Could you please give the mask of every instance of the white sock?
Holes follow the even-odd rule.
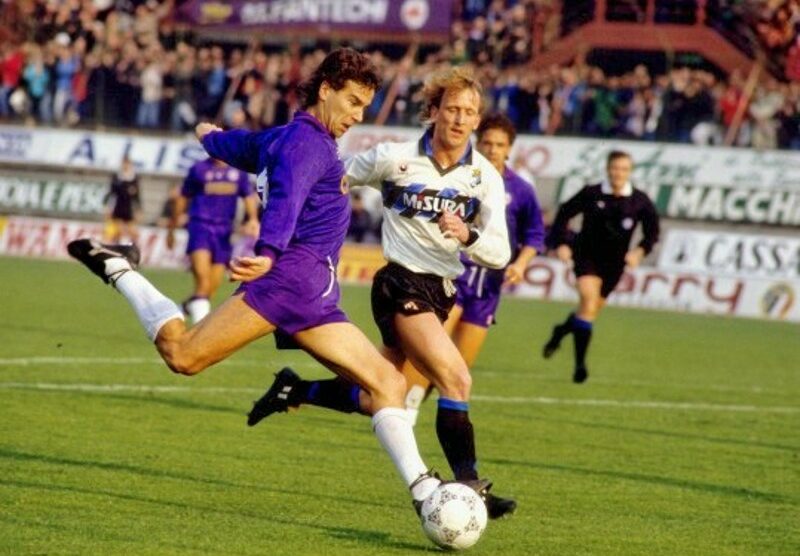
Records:
[[[408,420],[412,427],[416,425],[419,409],[424,398],[426,389],[419,385],[413,385],[409,390],[406,397],[405,402]]]
[[[185,307],[191,319],[193,324],[195,324],[209,314],[210,310],[210,301],[206,298],[194,298],[186,303]]]
[[[398,408],[383,408],[374,414],[372,418],[372,425],[380,443],[389,455],[406,484],[410,486],[422,475],[426,473],[427,469],[419,453],[412,426],[407,419],[405,410]],[[431,477],[416,483],[411,493],[415,500],[423,500],[433,492],[440,483],[438,479]]]
[[[184,320],[183,314],[176,304],[162,294],[146,279],[136,271],[129,270],[119,275],[114,284],[115,288],[125,297],[134,309],[150,340],[154,341],[161,327],[169,321],[177,318]],[[111,267],[112,259],[105,262],[107,270]],[[119,259],[126,263],[125,259]]]

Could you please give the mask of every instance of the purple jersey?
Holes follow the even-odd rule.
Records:
[[[215,164],[211,158],[195,163],[190,169],[181,189],[181,194],[190,200],[189,218],[191,222],[198,222],[223,227],[230,229],[236,214],[237,202],[238,197],[247,197],[254,192],[247,173],[232,167]]]
[[[348,226],[350,217],[349,198],[343,183],[344,167],[338,156],[336,140],[318,119],[305,112],[298,112],[289,124],[260,132],[236,130],[209,133],[202,139],[203,146],[210,155],[246,172],[257,174],[257,187],[264,209],[261,220],[260,235],[256,244],[256,254],[271,256],[275,261],[289,246],[301,246],[311,251],[321,260],[331,259],[336,263]]]
[[[533,246],[538,252],[543,251],[545,234],[541,211],[533,187],[507,167],[503,173],[506,196],[506,217],[513,261],[523,246]],[[463,308],[462,321],[485,327],[490,326],[494,321],[494,314],[499,304],[501,290],[504,279],[504,271],[483,267],[462,256],[462,261],[465,266],[465,272],[456,280],[457,292],[457,304]]]
[[[514,261],[522,247],[531,246],[541,253],[544,249],[545,233],[541,210],[533,187],[516,173],[506,167],[503,174],[506,196],[506,220],[512,256],[510,261]],[[465,276],[469,275],[469,267],[480,266],[470,260],[466,256],[462,256],[462,261],[466,267]],[[489,269],[493,273],[503,276],[503,271]]]

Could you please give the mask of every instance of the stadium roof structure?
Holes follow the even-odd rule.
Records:
[[[568,63],[578,55],[594,49],[659,51],[664,52],[695,52],[727,73],[737,70],[748,74],[757,62],[762,63],[775,75],[776,70],[760,51],[745,27],[736,30],[724,29],[717,23],[718,3],[705,0],[681,3],[660,2],[656,0],[641,0],[637,2],[621,2],[613,0],[597,0],[593,2],[565,2],[563,6],[563,36],[534,57],[533,65],[539,68]]]

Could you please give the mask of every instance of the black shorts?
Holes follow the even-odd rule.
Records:
[[[391,347],[400,347],[394,326],[394,318],[396,314],[411,315],[433,312],[441,322],[445,322],[455,302],[455,288],[450,280],[436,275],[415,273],[396,263],[390,263],[377,272],[373,281],[371,293],[371,301],[373,316],[380,331],[384,345]]]
[[[134,215],[133,208],[129,206],[123,205],[118,205],[114,207],[111,215],[113,219],[120,220],[126,222],[130,222],[134,220]]]
[[[577,277],[588,275],[600,277],[602,281],[601,290],[601,297],[605,299],[613,292],[620,280],[624,272],[625,266],[624,262],[614,263],[599,263],[594,259],[586,257],[580,257],[575,259],[574,266],[574,272]]]

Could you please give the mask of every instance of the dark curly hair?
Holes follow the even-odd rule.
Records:
[[[482,119],[476,133],[479,141],[485,132],[490,130],[497,129],[504,131],[507,135],[509,140],[509,144],[513,144],[516,136],[516,130],[512,121],[504,114],[496,112],[485,115]]]
[[[323,82],[327,82],[334,90],[341,90],[349,79],[373,90],[377,90],[381,82],[378,76],[376,68],[367,56],[351,48],[341,48],[330,52],[309,78],[298,86],[297,91],[303,109],[313,106],[318,102],[319,89]]]

